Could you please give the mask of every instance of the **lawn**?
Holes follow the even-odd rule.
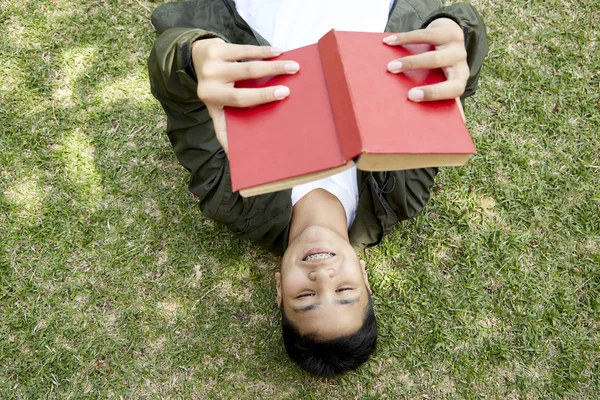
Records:
[[[596,399],[600,397],[600,53],[597,0],[564,1],[554,0],[472,0],[487,23],[490,47],[477,94],[467,102],[466,115],[479,153],[464,167],[442,169],[429,206],[416,219],[398,227],[381,245],[364,252],[380,329],[378,350],[366,365],[338,379],[320,380],[308,376],[289,362],[281,342],[273,276],[279,260],[232,236],[225,228],[204,218],[187,192],[187,172],[178,165],[166,137],[164,113],[150,93],[145,61],[155,39],[149,13],[163,1],[129,0],[0,0],[0,337],[0,398],[275,398],[407,398],[418,399],[463,398]]]

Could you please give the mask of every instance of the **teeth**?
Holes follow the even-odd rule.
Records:
[[[336,254],[325,252],[327,253],[318,253],[310,255],[304,258],[304,261],[310,261],[314,260],[323,259],[329,258],[334,256]]]

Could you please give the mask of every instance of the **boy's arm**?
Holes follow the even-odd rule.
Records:
[[[214,125],[205,102],[198,97],[198,84],[191,54],[191,46],[197,39],[221,37],[219,35],[199,29],[179,28],[171,28],[159,36],[148,59],[148,67],[152,93],[160,102],[167,116],[167,133],[179,162],[183,166],[191,173],[189,185],[189,190],[198,201],[203,214],[207,217],[226,224],[233,231],[258,242],[267,248],[277,251],[282,251],[284,239],[288,237],[276,229],[284,230],[288,226],[286,221],[279,223],[278,219],[285,218],[290,212],[284,212],[291,202],[287,194],[287,201],[276,201],[277,194],[270,194],[269,201],[259,200],[259,196],[249,199],[242,198],[237,192],[233,193],[231,189],[229,164],[224,150],[216,137]],[[277,221],[261,225],[254,222],[258,213],[262,217],[261,221]],[[255,204],[273,204],[267,209],[258,208]],[[259,64],[258,73],[273,74],[273,70],[263,71]],[[277,68],[283,70],[284,62],[273,62]],[[252,63],[239,63],[243,68]],[[251,69],[250,73],[256,73],[256,69]],[[237,66],[233,65],[235,73]]]
[[[469,66],[470,74],[466,86],[465,91],[461,98],[464,99],[474,94],[476,90],[479,74],[483,61],[487,54],[488,50],[488,44],[485,25],[479,13],[469,4],[462,3],[438,8],[428,16],[422,26],[422,28],[426,28],[430,23],[439,18],[448,18],[453,20],[462,28],[465,38],[465,46],[467,53],[467,62]]]
[[[201,208],[215,204],[233,196],[227,188],[229,178],[227,157],[216,138],[212,121],[205,105],[197,96],[197,85],[191,59],[191,44],[198,39],[214,36],[200,29],[172,28],[159,35],[148,59],[148,68],[152,94],[158,99],[167,116],[167,133],[179,163],[191,173],[189,190],[199,201]],[[230,221],[222,221],[226,223],[235,223],[235,217]]]

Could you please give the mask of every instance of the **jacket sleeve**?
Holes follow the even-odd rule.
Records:
[[[421,28],[427,27],[433,20],[440,18],[448,18],[454,20],[458,25],[462,27],[465,37],[465,45],[467,52],[467,60],[470,70],[470,76],[467,82],[465,91],[461,98],[463,100],[475,93],[481,67],[488,50],[488,44],[485,25],[479,13],[469,4],[457,4],[448,6],[441,7],[431,13],[426,19]]]
[[[191,59],[191,44],[198,39],[221,37],[217,34],[199,29],[179,28],[170,28],[159,36],[151,52],[148,62],[149,75],[152,93],[159,100],[163,106],[173,107],[181,111],[188,112],[204,105],[198,98],[196,92],[197,83]]]
[[[254,241],[271,251],[281,254],[287,245],[287,232],[291,210],[291,201],[289,193],[281,192],[249,198],[244,198],[237,193],[232,192],[228,159],[216,137],[212,120],[203,102],[198,98],[196,90],[197,82],[191,63],[190,46],[194,41],[202,38],[217,37],[217,34],[199,29],[181,28],[170,28],[160,35],[148,59],[148,67],[152,93],[160,102],[167,116],[167,133],[179,163],[190,172],[189,190],[198,202],[204,216],[225,224],[234,232]]]

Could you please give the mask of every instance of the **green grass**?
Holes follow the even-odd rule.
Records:
[[[160,2],[102,0],[0,1],[0,394],[0,398],[438,398],[600,398],[600,54],[597,1],[472,1],[487,22],[491,47],[476,96],[467,102],[467,117],[479,152],[466,167],[443,169],[426,212],[401,226],[378,247],[365,252],[380,328],[379,350],[365,366],[336,380],[320,381],[307,376],[289,362],[280,341],[273,276],[279,262],[202,217],[186,190],[186,172],[178,166],[165,136],[165,119],[158,103],[150,96],[145,61],[155,37],[148,16]]]

